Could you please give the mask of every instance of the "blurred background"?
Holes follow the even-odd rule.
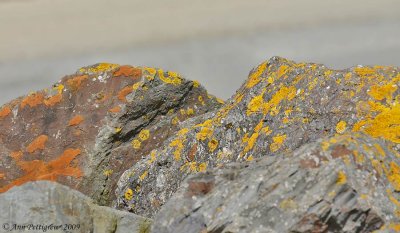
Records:
[[[140,66],[152,66],[177,71],[190,80],[198,80],[213,94],[225,99],[231,96],[246,78],[252,67],[269,58],[276,55],[297,61],[322,63],[331,68],[341,69],[360,64],[368,65],[373,64],[400,66],[400,0],[394,0],[161,0],[157,1],[145,0],[0,0],[0,105],[23,94],[50,86],[67,74],[72,74],[80,67],[100,62],[107,62]]]

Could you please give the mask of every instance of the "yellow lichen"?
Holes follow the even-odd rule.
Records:
[[[209,153],[210,151],[211,153],[214,152],[218,145],[218,141],[214,138],[210,140],[208,144],[209,149]]]
[[[254,157],[253,159],[253,155],[251,155],[247,157],[246,161],[253,161]]]
[[[108,169],[104,171],[103,174],[108,177],[109,176],[113,173],[113,170],[109,169]]]
[[[140,88],[143,84],[142,82],[138,82],[132,85],[132,90],[136,91],[136,90]]]
[[[172,119],[171,123],[174,125],[178,124],[179,122],[179,118],[176,116]]]
[[[267,136],[271,134],[272,133],[272,129],[271,131],[267,125],[266,127],[262,128],[262,130],[261,131]]]
[[[143,172],[141,176],[139,177],[140,181],[143,181],[148,175],[148,171],[144,171],[146,172]]]
[[[259,134],[260,133],[256,132],[254,133],[249,137],[251,138],[248,138],[246,147],[244,149],[243,153],[246,153],[250,151],[254,146],[259,136]]]
[[[390,162],[390,171],[388,176],[388,180],[390,181],[393,186],[395,191],[398,192],[400,191],[400,168],[394,161]]]
[[[80,72],[83,73],[96,73],[109,71],[114,69],[120,66],[116,64],[104,63],[100,63],[95,66],[91,67],[84,67],[79,69]]]
[[[141,143],[139,140],[135,139],[132,141],[132,145],[134,149],[140,149]]]
[[[378,138],[380,137],[385,139],[396,143],[400,143],[400,104],[392,105],[392,108],[385,109],[374,118],[365,119],[358,122],[353,126],[353,131],[357,131],[361,130],[373,137]]]
[[[246,88],[251,88],[256,85],[261,81],[261,79],[260,77],[265,70],[267,66],[267,63],[265,62],[263,63],[257,67],[256,71],[251,74],[250,75],[246,83]]]
[[[204,98],[202,96],[198,96],[198,101],[204,106],[205,105]]]
[[[141,141],[144,141],[148,139],[150,134],[149,130],[143,129],[145,130],[141,130],[139,134],[139,137]]]
[[[157,73],[158,73],[159,78],[164,82],[168,84],[176,85],[180,85],[182,81],[182,79],[178,73],[170,71],[167,72],[168,76],[166,78],[164,75],[164,71],[161,69],[159,69]]]
[[[125,199],[129,201],[130,200],[133,198],[133,190],[129,188],[128,188],[125,193],[124,195]]]
[[[271,152],[275,152],[280,149],[287,136],[284,134],[282,135],[278,135],[272,138],[273,139],[273,143],[270,146],[270,148]]]
[[[213,133],[213,129],[211,129],[212,125],[212,120],[206,120],[204,123],[196,125],[195,127],[201,127],[201,129],[196,135],[196,139],[202,141],[206,140],[207,138],[211,138],[211,137]]]
[[[200,83],[196,80],[193,81],[193,85],[196,89],[197,88],[200,86]]]
[[[198,172],[205,172],[207,168],[207,163],[203,162],[204,163],[199,164],[198,168]]]
[[[336,182],[336,184],[341,185],[345,184],[346,182],[347,184],[347,179],[346,175],[343,171],[339,171],[338,174]]]
[[[344,133],[345,129],[346,131],[347,123],[344,121],[339,121],[336,126],[336,132],[340,134]]]
[[[187,115],[190,116],[194,115],[194,110],[192,108],[188,108],[186,112]]]
[[[392,98],[393,93],[397,90],[397,86],[390,83],[389,84],[380,86],[376,85],[372,86],[369,92],[368,93],[370,96],[377,100],[382,100],[386,98],[386,99],[391,100]]]
[[[147,162],[149,165],[155,162],[156,158],[156,152],[154,149],[152,152],[151,150],[150,157],[150,158]]]

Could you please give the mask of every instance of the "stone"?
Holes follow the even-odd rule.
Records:
[[[77,190],[89,196],[102,205],[110,205],[115,198],[114,193],[117,181],[123,172],[145,156],[149,156],[152,149],[160,147],[166,139],[180,130],[181,121],[206,113],[220,107],[222,101],[211,95],[197,82],[184,79],[177,73],[154,68],[125,66],[105,63],[81,68],[75,74],[66,76],[51,88],[29,94],[4,105],[0,109],[0,188],[0,192],[4,192],[15,186],[21,185],[29,181],[44,180],[55,181]]]
[[[374,138],[381,138],[394,144],[389,149],[399,152],[400,134],[400,69],[393,67],[369,66],[359,66],[343,70],[333,70],[321,65],[309,63],[296,63],[276,56],[252,69],[247,80],[229,100],[220,108],[184,122],[180,131],[167,140],[150,154],[123,173],[118,183],[116,208],[124,209],[143,216],[152,217],[159,211],[162,206],[176,191],[184,179],[190,174],[205,171],[212,168],[221,168],[232,162],[243,162],[266,156],[279,156],[293,151],[303,145],[317,140],[321,138],[353,132],[362,132]],[[208,184],[198,184],[194,193],[207,191]]]
[[[298,233],[313,232],[376,232],[398,232],[400,228],[400,160],[399,153],[391,149],[392,143],[360,133],[350,133],[326,138],[304,145],[293,152],[279,154],[275,156],[264,156],[250,162],[232,163],[220,168],[211,169],[206,172],[191,175],[182,183],[178,190],[155,217],[152,229],[153,233],[230,232],[294,232]]]
[[[0,213],[2,228],[0,232],[84,232],[111,233],[122,233],[126,232],[139,233],[145,233],[150,231],[151,220],[146,218],[129,213],[116,210],[109,207],[98,206],[88,197],[79,192],[68,187],[55,182],[45,181],[27,182],[20,186],[16,186],[4,193],[0,194],[0,205],[3,209]]]

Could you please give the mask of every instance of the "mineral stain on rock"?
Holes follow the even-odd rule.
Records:
[[[32,181],[43,180],[55,181],[86,194],[99,204],[153,218],[152,232],[386,232],[400,231],[400,71],[397,67],[359,66],[344,70],[332,70],[322,65],[310,63],[298,63],[274,56],[253,69],[246,81],[229,100],[225,102],[209,94],[198,82],[184,79],[178,73],[155,68],[101,63],[79,69],[76,74],[66,76],[52,87],[17,99],[0,107],[0,193]],[[143,229],[150,230],[148,222]]]

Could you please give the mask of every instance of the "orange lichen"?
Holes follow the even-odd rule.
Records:
[[[45,148],[45,143],[47,142],[48,138],[48,136],[44,135],[40,135],[27,146],[27,152],[32,153],[33,153],[38,150],[44,150]]]
[[[69,126],[74,126],[78,125],[84,121],[84,119],[82,115],[78,115],[74,117],[69,121]]]
[[[82,83],[83,82],[88,79],[89,76],[87,75],[83,75],[81,76],[77,76],[73,78],[67,80],[67,84],[70,88],[72,91],[76,91],[81,87]]]
[[[10,107],[7,106],[3,107],[0,111],[0,118],[3,118],[7,116],[11,113],[11,111]]]
[[[128,101],[126,100],[126,96],[132,92],[132,88],[131,86],[127,86],[125,87],[119,91],[118,95],[118,99],[123,102],[124,102]]]
[[[56,104],[61,102],[62,100],[62,94],[59,93],[59,94],[49,97],[51,98],[44,99],[44,103],[45,105],[50,107],[56,105]]]
[[[4,179],[5,178],[5,174],[4,173],[0,173],[0,179]]]
[[[248,161],[249,162],[254,160],[253,155],[251,155],[247,157],[246,161]]]
[[[71,162],[82,152],[78,149],[66,149],[64,153],[57,158],[48,162],[40,160],[26,161],[17,161],[17,165],[23,170],[25,174],[21,177],[14,180],[6,186],[0,188],[0,193],[4,192],[8,190],[14,186],[18,186],[30,181],[47,180],[56,181],[59,176],[72,176],[78,178],[82,176],[82,173],[80,169],[71,165]]]
[[[142,74],[142,70],[128,65],[124,65],[126,66],[120,66],[119,69],[114,72],[113,76],[117,77],[122,76],[124,76],[129,77],[127,76],[140,77]]]
[[[346,130],[347,124],[345,121],[339,121],[336,126],[336,132],[339,134],[345,133],[343,132]]]
[[[115,107],[110,109],[109,112],[113,113],[117,113],[121,111],[121,107],[119,106],[115,106]]]
[[[19,161],[23,155],[23,152],[21,151],[16,151],[12,152],[10,156],[16,161]]]
[[[24,98],[21,102],[21,106],[22,110],[26,105],[28,105],[33,108],[43,103],[44,97],[42,93],[33,93]]]

